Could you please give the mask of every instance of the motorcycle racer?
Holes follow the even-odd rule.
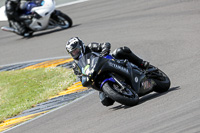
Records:
[[[84,55],[91,52],[97,52],[104,56],[108,55],[110,52],[111,45],[109,42],[101,43],[92,42],[86,46],[85,45],[82,41],[82,40],[77,37],[73,37],[69,39],[66,44],[66,50],[72,57],[74,59],[73,68],[75,75],[76,75],[81,78],[81,74],[79,70],[78,71],[78,66],[76,65],[79,59]],[[126,59],[130,62],[136,65],[140,68],[145,69],[147,69],[149,65],[149,62],[143,60],[134,54],[128,47],[124,46],[124,47],[117,48],[112,54],[113,57],[117,59]],[[103,105],[108,106],[113,105],[114,101],[107,96],[104,92],[99,92],[99,94],[100,100]]]
[[[10,28],[11,27],[15,29],[15,31],[17,34],[26,36],[27,29],[25,23],[26,20],[26,24],[29,20],[31,23],[31,18],[36,17],[36,14],[23,14],[23,10],[25,10],[26,6],[30,0],[6,0],[5,5],[6,9],[6,13],[8,20]]]

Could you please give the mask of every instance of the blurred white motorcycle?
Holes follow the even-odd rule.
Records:
[[[23,35],[26,37],[32,36],[33,33],[37,31],[39,31],[60,27],[63,29],[71,27],[73,22],[72,23],[72,19],[67,15],[58,10],[55,10],[55,0],[44,0],[39,4],[34,1],[25,3],[23,9],[24,7],[23,13],[27,15],[32,14],[34,14],[35,18],[34,16],[31,20],[27,21],[24,22],[28,31]],[[4,26],[0,28],[4,31],[5,31],[17,33],[16,29],[13,28],[12,25],[9,27]]]

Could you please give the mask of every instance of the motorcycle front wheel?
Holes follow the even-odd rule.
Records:
[[[57,16],[59,20],[58,24],[59,24],[60,27],[64,29],[64,28],[68,28],[72,26],[73,23],[71,18],[67,15],[61,12],[59,12],[58,16]]]
[[[139,101],[139,97],[131,88],[127,87],[126,88],[122,90],[120,86],[116,83],[110,82],[106,82],[103,86],[103,90],[109,97],[115,101],[116,101],[124,105],[128,106],[132,106],[136,105]]]

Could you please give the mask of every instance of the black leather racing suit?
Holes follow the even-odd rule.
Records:
[[[130,62],[131,62],[141,68],[143,67],[143,60],[134,54],[128,47],[125,46],[123,47],[118,48],[113,51],[112,56],[117,59],[126,59]],[[110,53],[111,44],[109,42],[101,43],[91,42],[93,43],[88,44],[85,48],[84,54],[94,51],[92,52],[98,52],[102,54],[102,55],[106,55]]]
[[[139,67],[143,67],[142,64],[143,64],[143,60],[141,59],[132,52],[129,48],[124,46],[124,47],[117,48],[112,54],[113,57],[117,59],[126,59],[131,62],[133,63]],[[94,52],[98,52],[102,54],[102,55],[106,55],[110,53],[111,44],[107,42],[105,43],[98,43],[94,42],[89,44],[85,47],[85,51],[84,54],[89,53],[93,51]],[[108,106],[113,105],[114,101],[107,96],[104,92],[99,92],[99,97],[101,102],[104,106]],[[81,73],[79,72],[77,67],[76,64],[78,61],[79,60],[75,60],[75,64],[74,62],[73,67],[74,73],[80,77]]]

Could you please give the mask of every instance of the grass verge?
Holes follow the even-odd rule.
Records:
[[[49,97],[56,95],[59,92],[66,89],[67,87],[71,86],[74,81],[76,80],[76,76],[73,73],[71,69],[68,69],[60,67],[55,67],[57,68],[40,68],[36,69],[22,70],[8,71],[0,72],[0,123],[4,120],[11,117],[15,116],[19,114],[23,111],[32,107],[39,103],[46,101]]]

